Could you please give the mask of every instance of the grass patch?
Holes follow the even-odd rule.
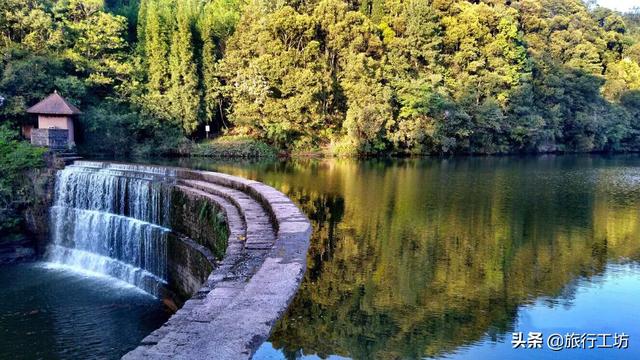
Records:
[[[208,140],[192,145],[188,150],[186,155],[197,157],[234,158],[274,158],[277,154],[276,150],[263,142],[248,137],[228,136],[224,136],[212,140]]]

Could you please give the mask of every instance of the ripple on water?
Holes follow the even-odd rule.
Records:
[[[56,264],[36,263],[3,267],[0,273],[0,296],[3,306],[0,310],[0,358],[23,359],[43,358],[50,359],[68,359],[87,358],[116,359],[135,347],[142,338],[165,322],[169,318],[159,300],[127,283],[103,276],[75,271]]]

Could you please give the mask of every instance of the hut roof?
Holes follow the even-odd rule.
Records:
[[[57,115],[74,115],[82,113],[78,108],[71,104],[67,101],[55,91],[50,95],[46,98],[33,106],[27,110],[27,113],[34,114]]]

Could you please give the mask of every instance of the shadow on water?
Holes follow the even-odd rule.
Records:
[[[461,351],[468,357],[480,357],[490,344],[510,342],[511,331],[519,331],[526,308],[535,306],[581,309],[576,296],[603,277],[616,281],[616,272],[606,272],[613,264],[634,263],[640,258],[640,159],[636,156],[549,156],[532,157],[440,158],[392,160],[299,160],[245,163],[187,159],[173,164],[225,172],[260,180],[281,190],[295,201],[312,220],[314,230],[306,278],[288,313],[278,324],[269,343],[259,353],[260,357],[297,358],[303,354],[338,355],[359,359],[380,358],[410,358],[452,356]],[[626,305],[617,316],[628,319],[640,316],[637,307]],[[618,322],[622,328],[614,330],[638,333],[638,325],[629,320]],[[618,304],[602,294],[603,307]],[[630,288],[624,296],[639,296],[638,291]],[[577,317],[597,319],[586,311]],[[630,279],[640,278],[640,271],[631,272]],[[536,323],[544,328],[545,318],[536,318]],[[524,356],[528,353],[505,353],[509,356]],[[599,330],[577,327],[585,333]],[[599,299],[597,291],[589,299]]]

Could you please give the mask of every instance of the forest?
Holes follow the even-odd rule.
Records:
[[[216,136],[256,139],[287,153],[318,152],[341,155],[497,154],[512,153],[640,151],[640,11],[623,14],[581,0],[204,0],[3,0],[0,4],[0,121],[5,128],[15,129],[28,118],[24,111],[55,89],[82,109],[80,149],[87,152],[114,155],[175,155],[204,138],[207,124]]]

